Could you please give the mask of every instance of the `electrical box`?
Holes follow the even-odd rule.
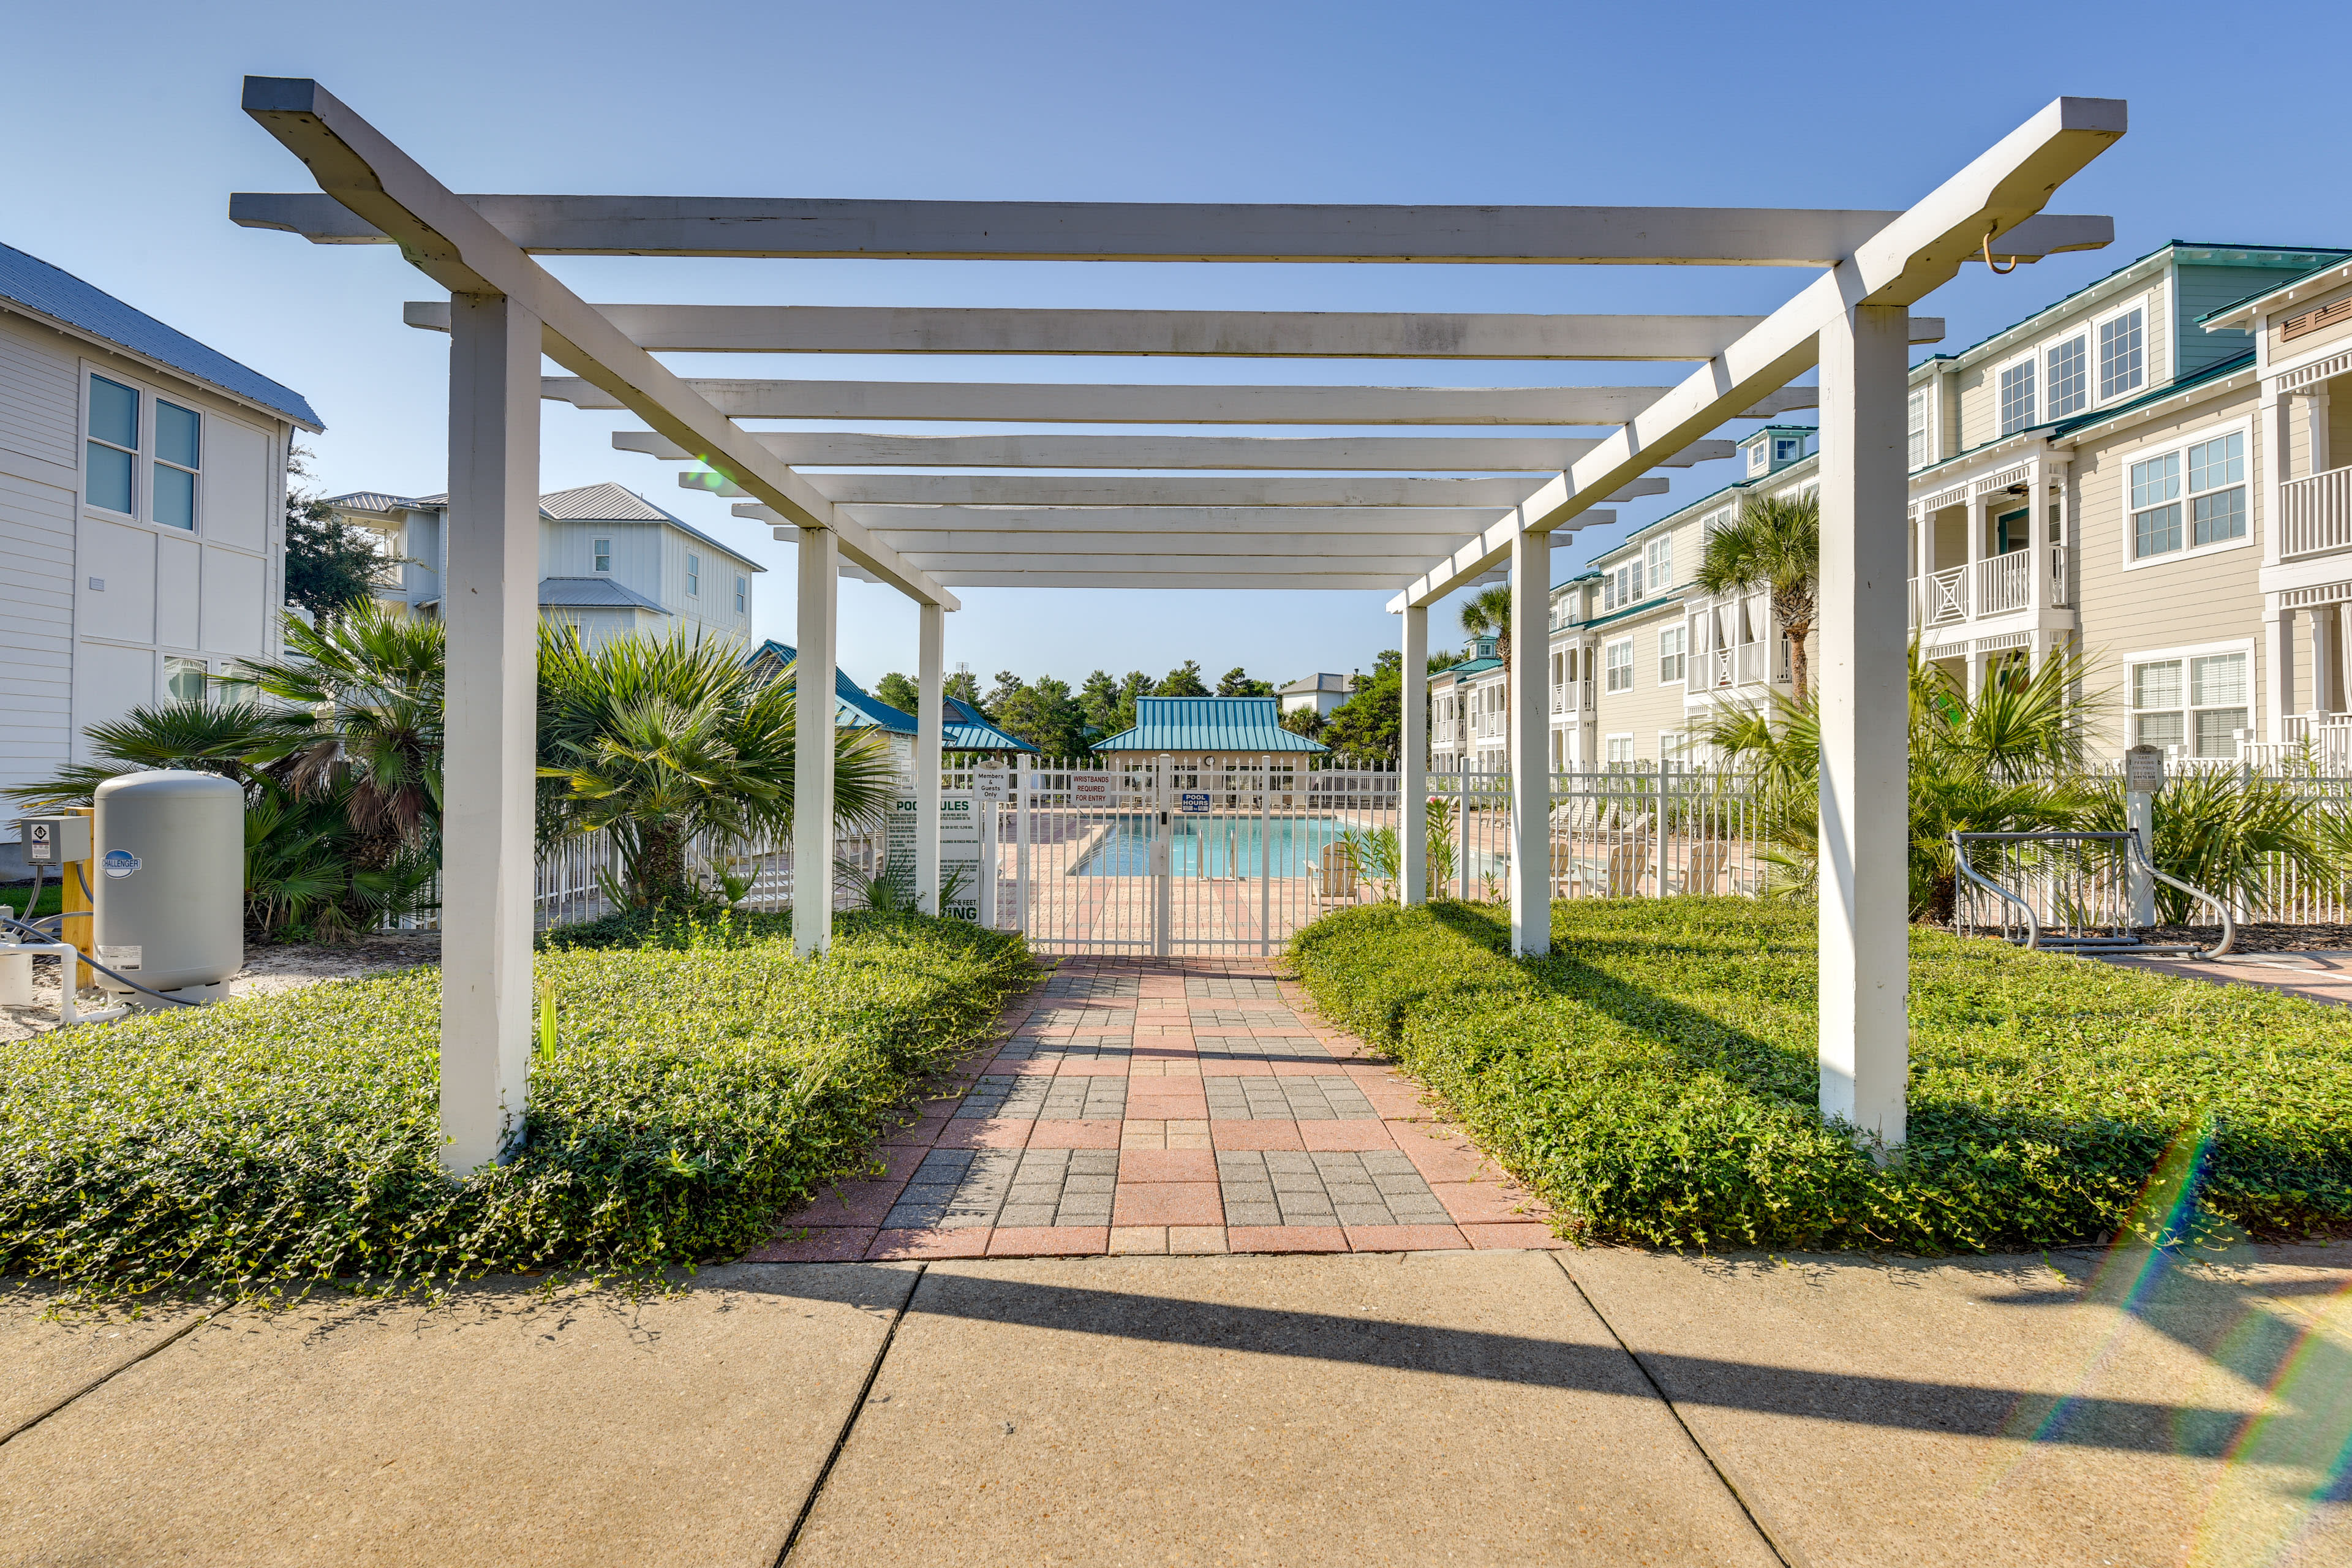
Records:
[[[27,864],[55,869],[72,863],[92,858],[92,823],[87,816],[58,816],[21,817],[19,826],[23,851]]]

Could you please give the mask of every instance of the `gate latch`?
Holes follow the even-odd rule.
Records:
[[[1167,826],[1170,821],[1170,813],[1162,809],[1159,814],[1159,822],[1160,826]]]

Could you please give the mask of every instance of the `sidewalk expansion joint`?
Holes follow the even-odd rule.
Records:
[[[784,1568],[807,1524],[836,1464],[852,1436],[856,1421],[866,1406],[880,1371],[894,1344],[896,1335],[928,1268],[928,1263],[918,1263],[906,1292],[897,1309],[856,1396],[845,1417],[840,1431],[817,1474],[774,1561],[774,1568]]]
[[[1694,1449],[1702,1458],[1773,1557],[1787,1568],[1810,1568],[1802,1553],[1792,1544],[1785,1544],[1767,1524],[1759,1510],[1761,1506],[1748,1496],[1693,1428],[1640,1355],[1629,1344],[1579,1281],[1559,1253],[1549,1254],[1564,1278],[1638,1372]]]
[[[207,1312],[199,1314],[135,1356],[108,1370],[0,1436],[1,1447],[58,1414],[121,1374],[172,1345],[198,1327],[214,1320],[219,1313]]]

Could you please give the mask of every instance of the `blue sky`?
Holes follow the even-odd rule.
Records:
[[[47,6],[11,18],[21,69],[0,102],[0,234],[307,394],[330,427],[313,445],[326,488],[430,491],[443,485],[446,339],[402,327],[398,306],[433,291],[390,247],[320,247],[226,223],[229,191],[310,189],[299,164],[236,109],[243,73],[316,76],[457,190],[959,198],[1905,206],[2060,92],[2129,99],[2133,131],[2053,205],[2116,217],[2116,246],[1990,278],[1975,267],[1917,309],[1949,320],[1948,347],[1968,342],[2168,239],[2352,245],[2352,171],[2296,125],[2339,104],[2345,6],[2275,5],[2252,32],[2208,6],[2039,5],[2026,14],[1961,7],[1393,4],[917,5],[155,5],[131,0],[100,8]],[[551,267],[592,300],[1261,309],[1766,311],[1806,277],[1777,269],[1181,266],[552,258]],[[1369,666],[1397,631],[1378,594],[1050,594],[970,589],[950,626],[950,663],[1078,679],[1092,668],[1163,670],[1186,658],[1273,678]],[[675,467],[609,448],[627,416],[546,405],[544,489],[615,479],[742,547],[772,569],[760,582],[759,633],[791,638],[793,552],[712,499],[675,489]],[[1353,380],[1358,367],[1303,363],[673,359],[695,373],[940,379]],[[887,590],[845,583],[842,663],[866,681],[912,664],[913,610]],[[1671,379],[1674,368],[1409,363],[1376,379],[1422,384]],[[1671,471],[1675,494],[1622,508],[1618,529],[1583,534],[1560,566],[1729,478],[1721,464]]]

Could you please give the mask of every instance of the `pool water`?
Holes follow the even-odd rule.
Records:
[[[1343,832],[1336,818],[1277,818],[1268,824],[1253,817],[1174,819],[1170,862],[1173,877],[1307,877],[1323,850]],[[1149,818],[1122,817],[1073,873],[1087,876],[1146,876],[1151,874]]]

